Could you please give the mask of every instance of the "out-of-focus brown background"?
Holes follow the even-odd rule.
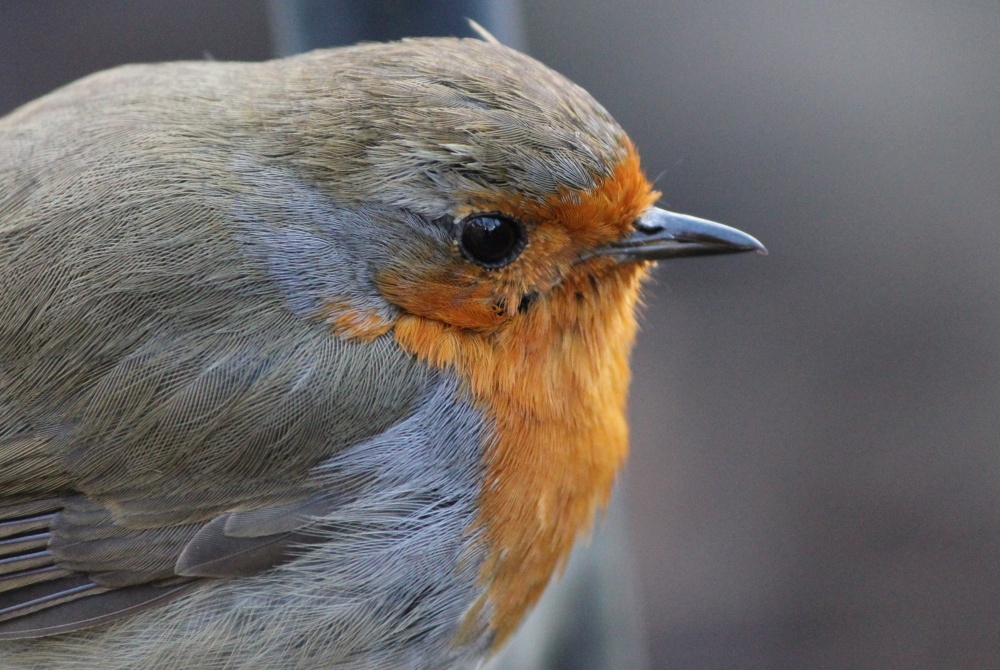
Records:
[[[765,241],[772,255],[673,261],[662,265],[648,293],[644,327],[636,353],[632,403],[633,455],[627,478],[628,503],[653,668],[1000,668],[1000,140],[1000,4],[996,0],[807,2],[751,0],[739,3],[669,1],[523,0],[528,51],[593,92],[631,134],[664,195],[663,206],[738,226]],[[73,78],[120,62],[186,58],[263,59],[271,54],[268,14],[262,0],[112,1],[0,0],[0,114]]]

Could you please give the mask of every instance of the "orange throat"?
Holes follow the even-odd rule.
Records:
[[[629,379],[629,356],[636,330],[635,309],[644,268],[639,265],[622,265],[594,260],[501,330],[487,334],[455,328],[434,320],[412,315],[401,316],[394,326],[394,337],[403,349],[436,367],[454,369],[493,423],[496,434],[485,455],[486,480],[480,499],[479,528],[484,534],[490,552],[481,572],[497,647],[513,633],[527,609],[537,601],[555,570],[563,565],[579,533],[590,529],[597,509],[606,504],[617,473],[627,454],[626,396]],[[479,602],[477,612],[487,603]]]

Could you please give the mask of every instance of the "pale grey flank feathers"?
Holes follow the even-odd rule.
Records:
[[[71,668],[75,670],[187,670],[258,669],[473,668],[489,641],[483,618],[478,621],[479,643],[464,648],[453,645],[458,623],[471,601],[481,593],[476,584],[483,553],[477,535],[465,533],[475,514],[474,505],[480,482],[478,444],[482,430],[481,416],[464,401],[456,402],[456,384],[444,376],[429,380],[426,393],[411,416],[380,435],[338,453],[315,473],[331,490],[357,490],[356,480],[367,485],[305,528],[316,536],[298,558],[273,570],[245,579],[215,581],[169,604],[112,626],[50,639],[4,642],[0,648],[0,668]]]

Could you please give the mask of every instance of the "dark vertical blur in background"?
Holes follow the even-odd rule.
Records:
[[[1000,4],[995,0],[806,2],[751,0],[741,2],[522,0],[528,51],[590,90],[630,132],[664,195],[663,206],[741,227],[766,242],[772,255],[674,261],[662,264],[648,293],[644,327],[636,353],[632,400],[633,456],[628,475],[632,530],[639,560],[653,668],[1000,668],[1000,225]],[[119,62],[187,58],[262,59],[272,51],[264,1],[61,2],[54,0],[0,0],[0,113],[81,75]]]

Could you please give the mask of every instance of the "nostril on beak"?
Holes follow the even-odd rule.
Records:
[[[665,227],[659,223],[655,217],[642,216],[638,218],[634,221],[633,226],[637,231],[649,235],[654,235],[663,231]]]

